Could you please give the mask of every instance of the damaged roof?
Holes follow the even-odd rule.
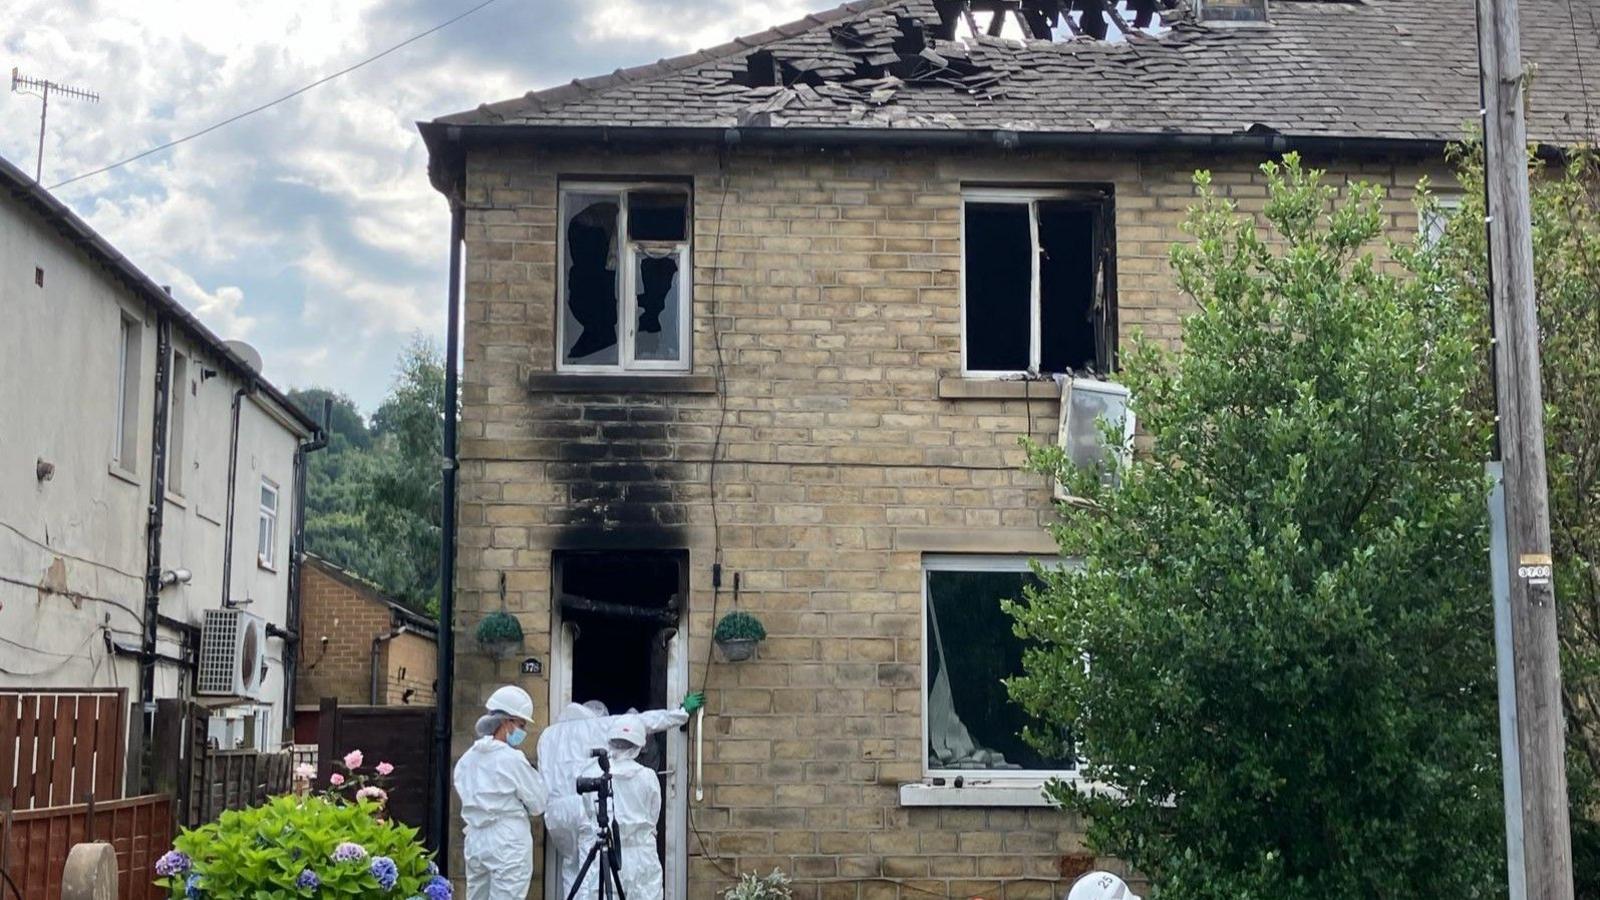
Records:
[[[1158,34],[1133,33],[1124,40],[1022,40],[984,36],[952,41],[960,4],[933,0],[861,0],[713,48],[540,91],[423,124],[430,146],[448,126],[534,127],[553,138],[570,129],[772,129],[840,131],[902,129],[931,136],[952,131],[1030,134],[1239,136],[1247,135],[1437,143],[1458,139],[1479,108],[1475,0],[1272,0],[1268,26],[1202,24],[1186,9],[1167,15],[1170,26]],[[1524,55],[1537,67],[1528,127],[1532,141],[1569,146],[1592,134],[1583,72],[1600,73],[1600,25],[1590,13],[1569,17],[1568,0],[1522,0]]]

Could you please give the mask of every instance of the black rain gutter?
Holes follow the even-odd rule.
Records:
[[[139,653],[141,718],[146,747],[153,734],[155,711],[155,676],[162,582],[161,544],[164,519],[168,441],[167,425],[171,392],[172,323],[168,314],[158,310],[156,320],[156,357],[154,371],[154,409],[152,415],[152,439],[150,493],[146,529],[146,561],[144,605]]]
[[[450,203],[451,222],[450,231],[447,331],[445,354],[445,388],[442,455],[440,595],[437,640],[437,678],[434,747],[434,801],[429,830],[433,839],[437,863],[448,875],[451,795],[454,650],[454,602],[456,540],[457,430],[457,365],[460,325],[461,266],[465,210],[458,197],[452,197]]]
[[[291,547],[288,563],[288,592],[286,628],[281,636],[285,639],[284,660],[284,690],[285,730],[292,734],[297,687],[302,571],[304,561],[305,501],[308,479],[308,455],[328,447],[331,420],[332,398],[324,398],[322,424],[309,440],[298,442],[294,458]],[[269,637],[274,631],[269,626]]]

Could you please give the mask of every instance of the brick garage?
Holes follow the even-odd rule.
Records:
[[[435,623],[383,595],[375,586],[321,558],[308,554],[302,572],[302,644],[297,673],[300,706],[296,711],[296,743],[316,744],[318,709],[322,698],[335,698],[343,705],[407,705],[425,707],[434,706],[437,665]]]
[[[1420,177],[1450,184],[1442,150],[1476,111],[1470,5],[1274,3],[1272,28],[1209,28],[1194,21],[1138,44],[980,40],[949,46],[956,5],[919,0],[865,0],[698,54],[544,91],[425,124],[434,182],[465,220],[464,366],[455,632],[465,638],[483,615],[505,607],[522,621],[529,654],[551,661],[568,651],[551,625],[565,615],[563,564],[577,551],[683,553],[682,620],[691,684],[709,686],[703,802],[688,801],[687,896],[710,897],[735,872],[787,869],[804,899],[1059,896],[1074,873],[1101,864],[1083,851],[1083,822],[1039,803],[1037,784],[933,784],[931,660],[928,587],[944,565],[1053,556],[1051,486],[1023,469],[1019,438],[1053,441],[1060,409],[1054,384],[971,377],[964,364],[965,205],[987,191],[1098,190],[1113,224],[1114,346],[1139,334],[1176,349],[1186,307],[1167,265],[1202,169],[1212,170],[1218,191],[1258,217],[1268,194],[1259,164],[1287,147],[1302,149],[1335,180],[1374,181],[1389,190],[1392,237],[1409,241],[1420,226],[1409,202]],[[560,290],[574,274],[561,191],[646,181],[690,196],[691,367],[680,373],[601,374],[562,364],[572,340]],[[455,662],[456,753],[466,746],[481,700],[496,683],[521,682],[546,708],[568,685],[522,674],[516,664],[462,651]],[[715,662],[708,641],[715,616],[732,608],[735,575],[739,608],[758,614],[771,634],[754,663]],[[1546,96],[1533,106],[1536,138],[1572,137],[1559,115],[1579,100]],[[1532,29],[1555,20],[1553,0],[1530,0]],[[958,630],[942,638],[959,655],[976,637]],[[1544,53],[1540,65],[1567,72],[1568,61]],[[1538,90],[1567,90],[1546,76]]]

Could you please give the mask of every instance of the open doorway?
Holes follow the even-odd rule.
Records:
[[[679,700],[688,687],[687,656],[680,647],[679,628],[687,596],[687,553],[683,551],[583,551],[557,551],[552,558],[552,613],[555,639],[552,651],[551,709],[598,700],[612,713],[664,708]],[[684,849],[687,742],[680,731],[651,735],[638,760],[659,774],[663,812],[657,828],[657,850],[662,860],[668,899],[680,895],[686,859]]]

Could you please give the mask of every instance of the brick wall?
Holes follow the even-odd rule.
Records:
[[[1114,183],[1121,329],[1175,345],[1185,307],[1166,265],[1192,196],[1191,171],[1212,167],[1218,188],[1258,213],[1267,194],[1254,159],[1179,157],[1089,161],[1042,155],[951,155],[934,152],[732,152],[720,171],[718,153],[662,148],[654,155],[618,156],[595,149],[563,155],[515,149],[476,152],[467,159],[467,288],[457,624],[463,647],[477,619],[503,602],[522,619],[530,653],[549,658],[552,548],[624,546],[687,548],[691,570],[687,626],[695,685],[701,681],[713,614],[710,569],[715,555],[742,578],[741,606],[759,614],[771,634],[756,663],[710,665],[705,803],[692,806],[690,896],[707,898],[729,872],[784,868],[797,876],[800,898],[1059,897],[1061,870],[1097,862],[1084,857],[1081,822],[1050,809],[901,807],[898,786],[922,777],[922,558],[932,552],[1049,553],[1050,496],[1044,480],[1021,470],[1020,436],[1051,437],[1059,410],[1048,388],[969,383],[960,379],[960,194],[962,183]],[[694,375],[675,392],[569,394],[554,383],[557,176],[689,176],[694,182]],[[469,743],[471,719],[494,683],[519,682],[544,699],[547,683],[465,651],[457,656],[457,751]],[[1388,161],[1340,167],[1341,173],[1385,183],[1401,198],[1428,166]],[[1408,206],[1392,214],[1396,235],[1415,234],[1416,218]],[[710,463],[720,431],[721,462]]]
[[[298,673],[298,704],[303,708],[315,708],[324,697],[336,697],[343,705],[365,705],[372,702],[372,673],[373,639],[395,631],[392,609],[376,590],[312,557],[303,568],[301,603],[302,639]],[[412,633],[380,644],[379,703],[399,703],[405,688],[417,689],[410,703],[430,706],[434,701],[433,684],[437,667],[433,641]],[[399,668],[406,668],[406,678],[399,678]]]

